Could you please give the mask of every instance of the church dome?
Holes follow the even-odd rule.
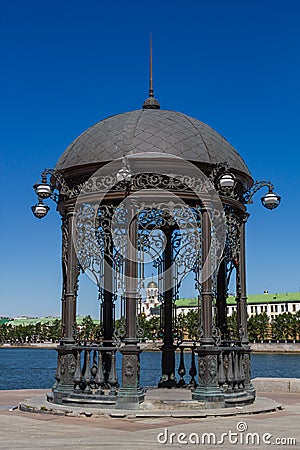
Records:
[[[152,281],[148,283],[147,288],[148,289],[157,289],[158,287],[157,283],[156,282],[152,280]]]
[[[57,162],[56,169],[64,171],[68,169],[91,165],[99,165],[129,155],[146,152],[158,152],[176,156],[197,164],[212,165],[219,163],[227,162],[230,169],[240,172],[246,178],[251,180],[251,175],[243,159],[228,141],[208,125],[200,121],[179,112],[156,109],[141,109],[112,116],[100,121],[86,130],[73,142],[67,148]]]

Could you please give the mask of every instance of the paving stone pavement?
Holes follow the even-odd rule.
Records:
[[[257,394],[272,399],[282,404],[283,409],[276,412],[226,417],[186,418],[161,417],[141,418],[113,418],[104,416],[99,418],[57,416],[50,414],[41,414],[25,412],[13,408],[21,401],[47,391],[32,391],[0,391],[0,426],[1,432],[0,449],[80,449],[147,450],[168,448],[203,449],[214,448],[228,450],[234,448],[241,450],[245,448],[255,449],[286,448],[300,449],[300,394],[296,393],[273,392]],[[287,439],[295,439],[295,442]]]

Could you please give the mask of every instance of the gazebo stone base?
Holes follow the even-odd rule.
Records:
[[[197,387],[193,394],[192,395],[192,399],[200,402],[204,402],[205,403],[205,407],[212,408],[220,408],[225,407],[225,405],[224,394],[218,389],[203,386],[201,387]]]
[[[223,408],[248,405],[253,403],[255,399],[255,396],[249,395],[246,391],[234,393],[224,393],[220,390],[215,390],[208,388],[202,388],[197,389],[192,395],[193,400],[196,400],[204,403],[204,407],[209,409],[218,408]]]
[[[57,386],[59,387],[54,387],[51,394],[48,394],[48,401],[51,402],[58,404],[63,404],[65,398],[69,397],[70,394],[73,393],[74,389],[74,385],[72,384],[68,385],[64,384],[64,385],[61,384]]]
[[[114,407],[116,400],[116,395],[106,395],[88,394],[85,395],[73,393],[68,396],[69,397],[64,397],[61,404],[79,406],[96,407],[101,408],[110,407]]]
[[[253,398],[253,402],[256,397],[256,392],[254,387],[251,382],[249,384],[245,386],[245,391],[247,392],[248,396]]]
[[[248,393],[243,393],[243,395],[239,396],[231,396],[233,395],[227,396],[225,393],[224,399],[226,408],[231,407],[235,407],[239,406],[241,407],[247,405],[249,405],[253,403],[255,399],[255,397],[248,395],[246,394]]]
[[[253,404],[248,404],[241,408],[236,408],[235,405],[226,405],[226,408],[209,408],[210,405],[191,400],[189,391],[183,390],[164,390],[160,389],[146,392],[145,402],[139,405],[136,410],[130,409],[118,409],[113,406],[107,405],[92,405],[65,403],[62,405],[50,404],[46,401],[45,394],[40,394],[32,398],[21,401],[19,408],[22,411],[60,415],[76,417],[91,417],[100,419],[104,417],[119,418],[134,418],[134,417],[147,419],[151,418],[164,420],[169,416],[172,420],[180,418],[184,419],[191,418],[223,417],[234,416],[241,417],[241,415],[249,414],[268,413],[277,411],[283,408],[277,402],[268,398],[257,398]]]
[[[115,407],[117,409],[138,409],[140,404],[144,401],[144,397],[145,397],[144,391],[140,388],[136,389],[137,388],[121,388],[118,393],[117,395]]]

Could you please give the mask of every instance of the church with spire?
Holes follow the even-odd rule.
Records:
[[[157,307],[160,304],[158,294],[158,287],[157,283],[153,280],[147,284],[146,291],[146,297],[142,305],[142,314],[145,314],[146,318],[151,318],[153,314],[152,309]]]

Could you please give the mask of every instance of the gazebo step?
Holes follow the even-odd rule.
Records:
[[[81,397],[74,397],[70,396],[63,399],[63,403],[71,404],[76,405],[81,405],[85,404],[94,405],[114,405],[116,402],[116,397],[114,396],[106,396],[102,398],[100,397],[96,398],[92,398],[87,396]]]
[[[200,401],[188,400],[182,400],[184,401],[176,400],[161,400],[163,401],[156,400],[152,400],[146,399],[146,401],[141,405],[141,409],[148,410],[154,409],[161,410],[188,410],[199,409],[203,408],[204,403],[198,402]]]
[[[253,396],[247,395],[239,397],[227,398],[225,396],[224,402],[225,400],[225,407],[242,406],[244,406],[253,403]]]

